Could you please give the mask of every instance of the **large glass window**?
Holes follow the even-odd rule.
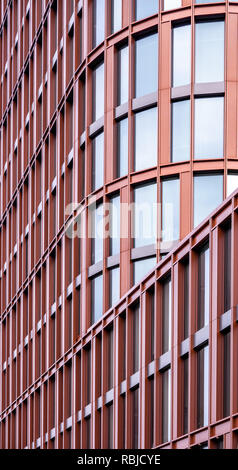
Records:
[[[136,40],[135,47],[135,68],[136,66],[135,75],[135,97],[140,97],[153,92],[157,91],[158,87],[158,33],[143,37],[143,38]]]
[[[92,324],[96,322],[102,315],[103,311],[103,275],[101,274],[92,279],[91,284],[91,300],[92,320]]]
[[[103,204],[101,203],[97,205],[96,209],[93,210],[91,214],[92,230],[92,235],[91,233],[92,238],[91,249],[91,260],[92,264],[96,264],[97,263],[103,259],[103,215],[104,217],[103,210]]]
[[[169,242],[179,240],[180,236],[180,185],[179,178],[170,178],[162,181],[162,242]]]
[[[199,98],[195,99],[195,134],[194,159],[223,158],[224,124],[224,97],[207,97],[205,98]]]
[[[100,63],[93,71],[93,121],[97,120],[104,115],[104,63]]]
[[[128,172],[128,118],[127,118],[120,120],[117,124],[117,177],[121,177],[127,174]]]
[[[219,174],[204,174],[202,175],[198,175],[194,177],[194,228],[198,225],[222,202],[223,198],[223,175]]]
[[[238,172],[228,172],[227,179],[227,196],[228,196],[234,191],[238,188]]]
[[[166,353],[167,352],[171,349],[171,279],[169,276],[162,284],[162,354]]]
[[[122,0],[111,0],[111,32],[114,33],[120,29],[121,29],[122,21]]]
[[[224,81],[224,21],[210,21],[208,22],[200,22],[196,24],[195,43],[196,48],[195,53],[195,79],[196,83],[202,83]]]
[[[121,47],[118,51],[118,103],[116,104],[120,105],[128,101],[128,90],[129,68],[129,62],[128,49],[128,45]]]
[[[157,162],[157,132],[158,134],[157,125],[157,108],[152,108],[135,114],[135,172],[146,168],[156,166]]]
[[[110,251],[110,256],[120,253],[120,195],[116,195],[110,198],[110,211],[109,209],[110,217],[110,248],[109,253]]]
[[[105,30],[105,0],[93,0],[93,47],[95,47],[104,40]]]
[[[109,293],[110,291],[110,296],[109,301],[110,307],[112,306],[119,300],[120,296],[120,269],[119,267],[115,267],[117,268],[110,269],[109,274],[110,284],[110,288]]]
[[[133,279],[134,284],[136,284],[141,281],[142,278],[155,266],[156,262],[156,257],[154,256],[155,257],[151,257],[138,260],[133,263],[133,268],[134,272]]]
[[[197,358],[198,362],[197,373],[198,374],[197,379],[197,424],[198,428],[205,426],[207,426],[208,422],[208,410],[209,388],[209,347],[207,346],[197,352],[198,356]]]
[[[190,83],[191,79],[191,25],[180,25],[173,28],[173,78],[172,82],[174,87],[186,85]]]
[[[202,328],[209,323],[209,313],[210,307],[209,309],[210,297],[210,273],[209,250],[209,246],[207,243],[199,253],[198,258],[198,311],[197,326],[198,330]]]
[[[172,161],[174,162],[186,160],[190,160],[190,100],[185,100],[181,101],[177,101],[172,103]]]
[[[155,244],[156,240],[156,235],[157,225],[156,221],[157,207],[156,200],[157,202],[157,187],[156,183],[152,183],[140,186],[139,186],[134,189],[134,247],[136,248],[147,245]]]
[[[135,20],[139,20],[145,18],[154,14],[158,12],[158,0],[135,0]]]
[[[99,187],[103,186],[104,176],[104,132],[102,132],[96,136],[93,140],[92,165],[92,189],[93,191],[99,188]]]
[[[163,0],[163,9],[164,11],[177,8],[181,7],[181,0]]]

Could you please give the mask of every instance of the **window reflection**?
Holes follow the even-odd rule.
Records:
[[[219,174],[207,174],[203,175],[198,175],[194,177],[194,228],[203,220],[222,202],[223,198],[223,175]]]
[[[142,38],[135,41],[135,64],[136,68],[135,73],[135,97],[139,97],[157,91],[158,87],[158,34],[153,34]]]
[[[157,162],[157,132],[158,134],[157,125],[157,108],[152,108],[145,111],[139,112],[135,114],[135,172],[146,168],[156,166]]]
[[[222,158],[224,150],[223,149],[224,121],[224,97],[208,97],[206,98],[199,98],[195,99],[195,140],[194,157],[195,159]]]
[[[173,28],[173,87],[186,85],[190,83],[191,79],[191,25],[180,25]]]

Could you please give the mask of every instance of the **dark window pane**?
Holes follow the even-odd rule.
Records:
[[[110,390],[113,388],[113,374],[114,370],[113,365],[114,364],[113,357],[114,348],[113,333],[113,328],[111,328],[108,332],[108,374],[108,384],[107,389]]]
[[[162,373],[162,441],[167,443],[170,439],[171,417],[171,370],[169,369]]]
[[[167,278],[162,284],[162,352],[163,354],[170,350],[171,348],[171,278]]]
[[[229,330],[223,337],[224,358],[223,373],[223,417],[230,415],[230,362],[230,352],[231,344],[230,339],[231,335]]]
[[[230,309],[231,305],[231,225],[224,230],[224,259],[223,263],[224,281],[224,305],[223,309],[225,311],[221,313],[225,313],[226,312]]]
[[[198,256],[198,317],[197,326],[198,330],[202,328],[209,323],[209,310],[210,296],[210,281],[209,279],[210,275],[210,271],[209,254],[210,254],[208,245],[206,245],[200,252]]]
[[[139,427],[139,387],[132,392],[132,448],[134,449],[138,449],[139,447],[139,431],[138,433]]]
[[[184,335],[183,339],[186,339],[189,335],[189,262],[188,262],[184,264],[184,273],[183,271],[184,279],[184,302],[183,306],[184,310]]]
[[[188,377],[189,369],[188,371],[189,362],[188,358],[187,358],[183,360],[183,434],[186,434],[188,431],[188,385],[189,385],[188,381]]]
[[[197,372],[198,370],[197,385],[198,389],[197,392],[197,424],[198,428],[200,427],[207,426],[208,422],[208,410],[209,388],[209,349],[207,345],[205,348],[201,349],[198,353],[198,363]]]
[[[113,404],[112,404],[107,408],[108,422],[108,449],[113,449]]]
[[[132,365],[133,367],[132,372],[133,374],[139,370],[139,326],[140,310],[139,305],[137,305],[132,312]]]

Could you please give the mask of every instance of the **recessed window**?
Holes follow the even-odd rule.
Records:
[[[197,329],[199,330],[209,324],[210,298],[210,262],[209,258],[210,254],[209,250],[209,246],[207,243],[200,251],[198,255],[198,306]]]
[[[147,245],[155,244],[156,240],[157,221],[157,187],[156,183],[152,183],[140,186],[139,186],[134,189],[134,247],[136,248],[141,247]]]
[[[93,47],[95,47],[103,41],[104,41],[105,29],[105,0],[93,0]]]
[[[162,442],[164,443],[170,441],[171,427],[171,369],[169,369],[162,373]]]
[[[96,322],[102,316],[103,310],[103,275],[101,274],[92,279],[91,284],[91,302],[92,320],[92,324]]]
[[[103,215],[104,217],[103,210],[103,204],[101,203],[97,205],[97,207],[91,213],[92,230],[91,237],[92,235],[91,248],[91,261],[92,265],[97,263],[103,259]]]
[[[180,25],[173,28],[173,83],[173,87],[182,86],[190,84],[191,78],[191,25]]]
[[[171,349],[171,306],[172,308],[171,301],[171,278],[169,277],[161,283],[162,291],[162,354],[166,353],[167,352]]]
[[[186,160],[190,160],[190,100],[183,100],[183,101],[172,102],[172,161],[174,162]]]
[[[133,274],[133,278],[134,284],[136,284],[141,281],[141,280],[156,264],[156,257],[154,256],[155,257],[146,258],[136,261],[133,264],[133,269],[134,273]]]
[[[199,98],[195,99],[195,135],[194,158],[197,159],[222,158],[224,152],[223,148],[224,136],[224,97],[207,97],[205,98]]]
[[[138,303],[132,310],[132,374],[136,373],[139,369],[139,329],[140,311],[140,307]]]
[[[223,417],[230,415],[230,372],[231,360],[230,362],[231,356],[230,352],[231,346],[231,335],[230,331],[227,331],[227,332],[223,334]]]
[[[129,68],[129,62],[128,49],[128,45],[121,47],[118,51],[118,100],[117,98],[118,103],[116,104],[120,105],[124,103],[128,102],[128,90]]]
[[[146,168],[156,166],[157,162],[157,108],[150,108],[150,109],[136,113],[135,116],[135,172]]]
[[[93,140],[92,145],[93,145],[92,158],[92,189],[93,191],[97,189],[102,186],[103,186],[104,176],[104,132],[102,132],[96,136]]]
[[[184,324],[183,333],[183,339],[184,339],[188,338],[189,334],[189,261],[187,261],[183,263],[183,326]]]
[[[93,121],[95,121],[102,117],[104,114],[104,63],[100,63],[93,71],[93,82],[92,86],[93,92]]]
[[[120,120],[117,124],[117,177],[121,177],[126,175],[128,172],[128,118],[127,118]]]
[[[188,431],[188,406],[189,386],[189,360],[187,356],[182,362],[183,372],[183,414],[182,431],[185,435]]]
[[[173,9],[181,7],[181,0],[164,0],[164,7],[163,9],[164,11]]]
[[[145,18],[154,14],[158,12],[158,0],[135,0],[135,20],[139,20]]]
[[[229,172],[228,171],[227,180],[227,196],[228,196],[234,191],[238,188],[238,173],[236,172],[231,172],[233,171]]]
[[[140,97],[157,91],[158,87],[158,33],[143,37],[143,38],[136,40],[135,45],[135,97]]]
[[[197,356],[197,424],[198,428],[205,426],[207,426],[208,422],[208,411],[209,389],[209,347],[207,346],[202,349],[198,351]]]
[[[210,21],[208,22],[200,22],[196,24],[195,29],[195,79],[196,83],[203,83],[224,81],[224,21]]]
[[[162,181],[162,241],[167,243],[168,242],[179,240],[180,236],[180,183],[179,178],[170,178]]]
[[[122,23],[122,0],[111,0],[111,33],[114,33],[120,29],[121,29]]]
[[[222,314],[230,310],[231,306],[231,272],[232,268],[231,263],[231,225],[230,223],[224,228],[223,233],[223,252],[224,254],[223,265],[223,309]]]
[[[110,285],[109,294],[110,296],[109,301],[110,307],[111,307],[116,304],[120,297],[120,268],[118,267],[114,268],[109,270],[109,279]]]
[[[110,251],[110,256],[116,255],[116,254],[120,253],[120,196],[118,195],[114,195],[116,196],[111,197],[109,203],[110,201],[110,211],[109,209],[110,215],[110,246],[109,253]]]
[[[223,174],[205,174],[203,175],[198,175],[194,177],[194,228],[198,225],[222,202],[223,198]]]

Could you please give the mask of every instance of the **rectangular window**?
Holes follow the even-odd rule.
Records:
[[[132,370],[132,374],[136,373],[139,369],[139,328],[140,310],[139,305],[136,305],[132,311],[132,364],[133,368]]]
[[[92,154],[92,189],[93,191],[103,186],[104,178],[104,132],[102,132],[95,137],[94,138],[92,144],[93,145]]]
[[[122,25],[122,0],[111,0],[111,33],[114,33],[120,29],[121,29]]]
[[[141,247],[147,245],[155,244],[156,240],[156,232],[157,226],[156,219],[157,203],[156,205],[157,197],[157,183],[149,183],[149,184],[137,186],[134,190],[134,235],[134,247],[136,248]]]
[[[117,101],[118,106],[123,104],[124,103],[128,102],[128,91],[129,69],[129,64],[128,45],[125,45],[118,50],[118,97]]]
[[[195,32],[195,83],[203,83],[224,81],[224,20],[220,21],[210,21],[196,23]]]
[[[183,339],[184,339],[188,338],[189,334],[189,263],[187,260],[184,264],[183,269],[183,292],[184,296],[183,303],[183,322],[184,326],[183,333]]]
[[[92,324],[98,321],[101,316],[102,316],[103,310],[103,275],[101,274],[92,279],[91,284],[91,302],[92,320]]]
[[[188,357],[182,360],[183,367],[183,413],[182,420],[183,418],[182,427],[183,427],[182,432],[183,434],[187,434],[188,430],[188,392],[189,392],[188,388],[189,384],[188,380],[189,374],[189,361]]]
[[[114,379],[113,381],[114,366],[113,368],[114,362],[114,350],[113,331],[113,327],[108,330],[108,339],[107,337],[108,343],[108,377],[107,390],[111,390],[113,387]]]
[[[109,221],[110,229],[110,251],[109,249],[110,256],[116,255],[116,254],[120,253],[120,195],[116,195],[110,198],[110,211],[109,209],[110,217],[110,223]]]
[[[231,309],[231,225],[228,225],[224,230],[223,235],[224,233],[224,258],[223,262],[224,284],[224,289],[223,287],[224,295],[224,304],[222,313],[224,313]]]
[[[188,160],[190,159],[190,100],[184,100],[180,101],[172,102],[172,161],[174,162]]]
[[[230,342],[231,337],[230,330],[223,335],[223,417],[230,415],[230,361],[230,356],[231,340]]]
[[[230,172],[229,170],[227,177],[227,196],[228,196],[234,191],[238,188],[238,173],[236,172]]]
[[[113,403],[111,403],[110,406],[107,407],[108,427],[108,449],[113,449]]]
[[[117,124],[117,177],[121,177],[127,175],[128,171],[128,118],[127,118],[120,120]]]
[[[93,0],[93,48],[95,47],[103,41],[104,41],[105,29],[105,0]]]
[[[180,236],[180,182],[179,178],[170,178],[162,181],[162,242],[170,242],[174,241],[179,240]]]
[[[101,203],[96,206],[96,208],[90,213],[91,217],[92,232],[91,234],[92,238],[91,243],[91,261],[92,265],[97,263],[103,259],[103,216],[104,218],[103,204]]]
[[[197,370],[198,375],[197,380],[197,424],[198,428],[208,425],[208,410],[209,388],[209,347],[207,346],[197,352],[197,361],[198,359]]]
[[[151,34],[135,41],[135,97],[137,98],[157,91],[158,87],[158,34]]]
[[[194,177],[194,227],[200,224],[223,200],[223,174],[212,174],[201,174]]]
[[[210,266],[209,257],[210,253],[208,244],[207,243],[199,253],[198,258],[198,309],[197,328],[198,330],[209,324],[209,315],[210,307],[209,309],[210,297]]]
[[[168,352],[171,348],[171,294],[171,279],[169,276],[169,278],[163,281],[162,286],[162,354]]]
[[[171,419],[171,369],[169,369],[162,373],[162,442],[164,443],[170,441]]]
[[[111,307],[116,304],[120,297],[120,269],[119,267],[115,267],[117,268],[110,269],[109,273],[110,285],[110,296],[109,303],[110,307]]]
[[[93,118],[93,122],[97,120],[103,116],[104,114],[104,64],[102,61],[93,71],[93,81],[92,85],[93,99],[93,108],[92,112]]]
[[[152,257],[145,258],[135,261],[133,264],[133,284],[136,284],[141,281],[146,274],[156,265],[156,257],[154,256]]]
[[[224,153],[223,145],[224,139],[224,97],[208,97],[204,98],[195,98],[195,128],[194,159],[222,158]]]
[[[172,79],[173,87],[182,86],[190,84],[191,80],[191,24],[185,25],[179,25],[173,28],[173,66]]]
[[[86,382],[86,404],[88,405],[91,401],[91,349],[90,347],[87,349],[85,349],[85,356],[86,354],[85,361],[85,366],[86,372],[85,370]]]
[[[138,171],[147,168],[153,167],[157,165],[157,137],[158,133],[157,124],[157,106],[135,114],[135,156],[134,167],[135,171]]]
[[[164,6],[163,10],[165,11],[181,7],[181,0],[164,0]]]
[[[132,394],[132,448],[134,449],[138,449],[139,447],[139,388],[136,388],[135,390],[131,392]]]
[[[157,13],[158,11],[158,0],[135,0],[135,19],[136,21],[147,17]]]

